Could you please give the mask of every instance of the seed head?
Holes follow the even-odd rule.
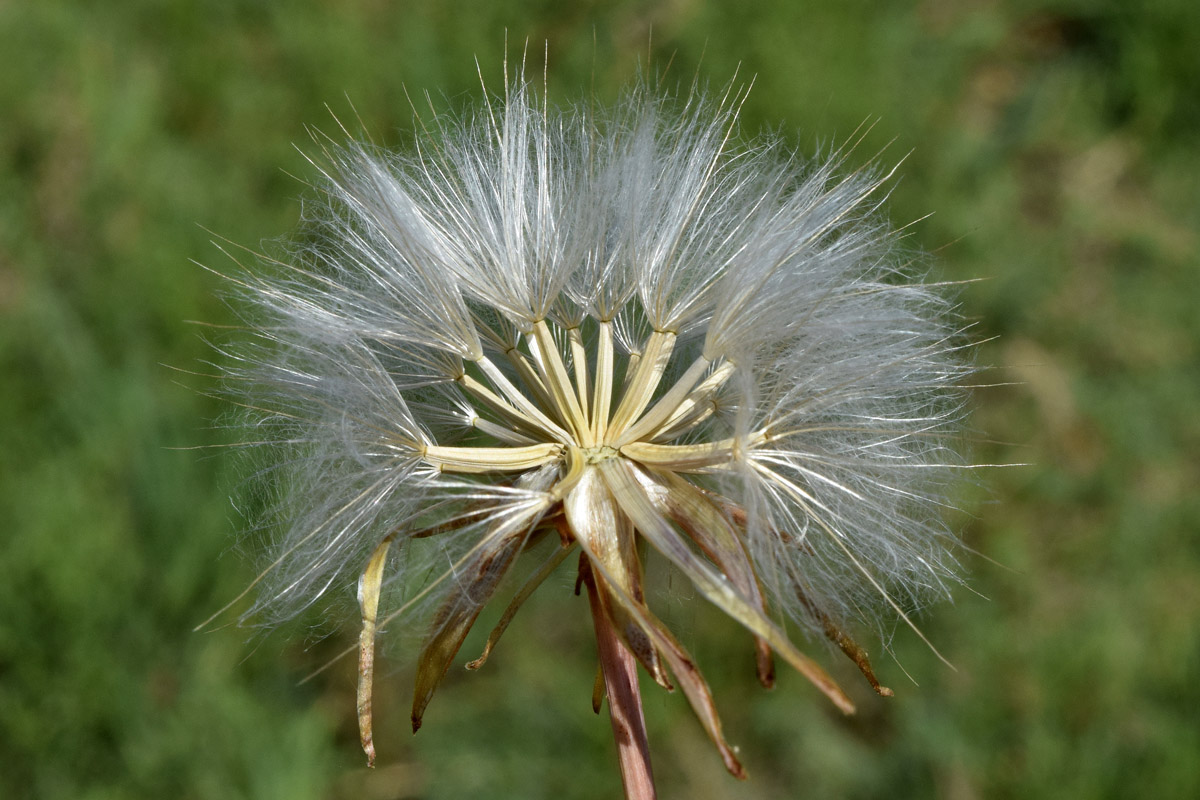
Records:
[[[360,710],[364,746],[371,757],[370,687],[376,629],[395,617],[429,612],[411,712],[414,728],[481,610],[517,571],[526,577],[474,667],[480,666],[521,601],[568,557],[575,553],[598,620],[661,686],[680,685],[734,775],[742,769],[723,736],[707,687],[687,652],[655,614],[644,588],[646,571],[677,570],[708,600],[747,629],[756,643],[759,679],[770,686],[775,656],[797,669],[846,712],[851,701],[784,631],[788,622],[828,637],[850,655],[882,694],[864,653],[844,631],[848,622],[883,610],[900,614],[945,588],[952,540],[939,520],[943,489],[956,458],[949,446],[961,418],[959,331],[947,300],[915,280],[880,209],[888,176],[872,167],[846,172],[844,153],[805,162],[774,141],[740,142],[735,126],[741,92],[664,98],[639,87],[612,110],[551,109],[520,79],[502,97],[460,117],[436,119],[407,153],[387,152],[362,143],[323,148],[322,180],[304,236],[288,255],[242,277],[254,339],[237,350],[228,371],[232,383],[246,387],[259,440],[276,443],[282,455],[274,471],[283,521],[253,614],[270,620],[292,616],[328,594],[345,595],[357,583],[362,617]],[[529,553],[541,553],[540,567],[516,569]]]

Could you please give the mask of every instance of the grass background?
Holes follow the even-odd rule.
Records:
[[[752,780],[729,779],[680,695],[647,694],[652,746],[664,798],[866,797],[1200,797],[1200,271],[1197,264],[1200,5],[1185,1],[1136,4],[1079,0],[870,2],[383,2],[0,2],[0,772],[0,795],[11,798],[610,798],[620,793],[608,723],[587,709],[595,660],[583,602],[547,586],[518,618],[486,670],[470,675],[453,670],[415,738],[406,731],[411,669],[396,659],[380,677],[376,703],[381,767],[368,774],[356,744],[351,663],[300,687],[297,680],[353,634],[256,637],[238,628],[190,632],[252,577],[231,547],[238,522],[228,500],[238,477],[225,451],[171,449],[224,443],[229,435],[208,426],[222,411],[205,378],[180,377],[162,364],[198,369],[209,352],[192,320],[228,322],[216,279],[188,259],[225,266],[200,225],[247,245],[289,232],[298,216],[306,125],[335,130],[324,104],[350,117],[349,96],[370,131],[399,144],[413,124],[404,86],[460,105],[479,96],[473,56],[496,87],[505,43],[549,41],[551,95],[613,97],[646,57],[681,78],[757,76],[744,116],[747,130],[779,130],[804,150],[843,138],[865,119],[879,119],[870,141],[908,159],[890,211],[901,222],[936,213],[912,232],[946,279],[988,278],[961,293],[997,379],[1018,384],[978,392],[975,425],[990,439],[977,460],[1033,465],[983,473],[984,488],[966,490],[960,522],[967,544],[991,560],[970,558],[972,589],[922,616],[923,628],[959,668],[950,672],[903,630],[891,642],[899,660],[875,658],[896,699],[875,700],[833,655],[820,654],[861,704],[859,716],[844,720],[794,674],[770,694],[756,688],[746,638],[680,594],[677,611]]]

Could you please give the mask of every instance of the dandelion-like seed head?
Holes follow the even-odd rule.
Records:
[[[894,232],[879,214],[889,176],[872,167],[846,172],[843,153],[808,163],[773,141],[743,144],[735,129],[740,90],[712,100],[697,90],[669,100],[640,87],[612,110],[553,109],[520,79],[471,115],[437,118],[406,154],[360,144],[325,148],[319,195],[307,209],[308,234],[288,255],[242,277],[255,337],[231,358],[230,379],[247,391],[258,439],[281,447],[277,479],[285,518],[251,614],[279,619],[356,585],[362,620],[359,713],[370,758],[370,690],[376,631],[388,620],[427,608],[429,626],[419,655],[412,718],[415,729],[471,626],[527,553],[545,560],[526,570],[477,668],[528,593],[573,555],[590,598],[611,704],[621,663],[638,663],[659,685],[680,686],[733,774],[743,770],[723,734],[708,688],[688,653],[654,613],[644,575],[672,564],[702,595],[748,630],[755,643],[760,681],[770,686],[778,656],[848,712],[851,701],[784,632],[789,623],[831,638],[879,687],[865,654],[844,631],[851,620],[889,609],[900,614],[944,588],[952,540],[938,519],[963,397],[956,387],[967,371],[951,306],[935,289],[913,281]]]

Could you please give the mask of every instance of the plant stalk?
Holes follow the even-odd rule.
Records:
[[[656,800],[657,796],[653,780],[643,709],[638,686],[637,663],[635,658],[620,640],[603,608],[590,567],[585,559],[581,565],[581,578],[587,589],[597,640],[600,662],[608,698],[610,715],[625,793],[626,800]]]

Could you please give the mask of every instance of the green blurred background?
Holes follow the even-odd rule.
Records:
[[[403,144],[414,124],[404,88],[456,107],[479,96],[474,57],[497,89],[506,33],[514,52],[529,38],[535,64],[549,40],[551,95],[565,101],[591,91],[610,101],[647,58],[680,80],[757,76],[744,115],[746,131],[777,130],[805,151],[843,139],[864,120],[878,120],[863,154],[893,142],[883,159],[907,158],[890,210],[901,223],[935,212],[911,230],[914,244],[937,254],[942,279],[988,278],[962,289],[963,312],[975,321],[988,381],[1008,384],[976,394],[977,461],[1033,466],[982,470],[960,500],[971,588],[922,615],[922,627],[958,667],[951,672],[902,628],[875,663],[897,697],[874,699],[849,665],[813,644],[860,704],[860,715],[845,720],[795,674],[769,694],[756,687],[747,639],[676,586],[671,601],[752,777],[746,784],[729,779],[681,696],[647,690],[655,765],[664,798],[899,797],[1200,797],[1200,277],[1195,250],[1200,210],[1200,7],[1193,2],[762,2],[293,2],[0,2],[0,785],[3,798],[613,798],[620,792],[608,722],[588,709],[595,659],[585,606],[564,582],[541,590],[480,673],[453,670],[415,738],[406,730],[412,668],[398,657],[382,670],[376,702],[380,768],[368,773],[355,739],[353,663],[299,686],[298,680],[355,634],[316,626],[263,637],[244,629],[190,630],[253,577],[235,550],[237,467],[222,445],[233,435],[212,425],[225,408],[207,396],[216,382],[163,365],[208,373],[204,330],[186,321],[230,322],[217,279],[189,260],[230,268],[203,227],[248,246],[289,232],[298,219],[307,124],[336,131],[325,104],[386,140]]]

